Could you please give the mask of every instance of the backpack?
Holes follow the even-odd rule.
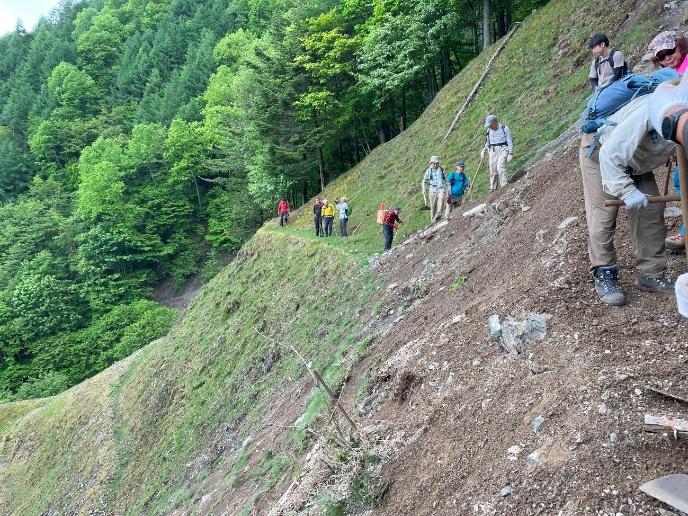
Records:
[[[442,181],[446,184],[447,181],[445,173],[443,168],[439,167],[441,174]],[[431,169],[426,170],[426,171],[424,179],[428,181],[430,180],[431,176]]]
[[[596,131],[604,125],[615,125],[615,123],[606,119],[636,98],[653,92],[658,84],[679,77],[678,73],[670,68],[662,68],[649,75],[630,74],[617,81],[601,88],[588,98],[587,105],[581,116],[581,130],[585,133],[591,133]]]
[[[602,63],[606,61],[610,62],[610,66],[614,69],[613,62],[613,57],[617,50],[613,48],[607,57],[602,59],[598,55],[595,60],[595,71],[598,78],[599,78],[599,69]],[[624,63],[622,67],[622,77],[626,76],[632,73],[632,69],[624,58]]]
[[[349,206],[347,206],[346,210],[345,208],[345,213],[348,218],[350,216],[352,212],[352,208]]]
[[[500,122],[499,127],[501,128],[506,144],[507,136],[506,138],[505,128],[504,124],[501,124]],[[489,128],[487,129],[485,137],[487,145],[490,146],[491,144],[489,140],[489,131],[490,129]]]

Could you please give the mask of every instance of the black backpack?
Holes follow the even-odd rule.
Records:
[[[614,69],[613,62],[613,57],[617,50],[613,48],[607,57],[602,59],[598,55],[595,60],[595,69],[598,79],[599,77],[599,69],[602,63],[606,61],[610,64],[611,68]],[[632,70],[624,57],[624,63],[622,69],[622,77],[632,73]]]

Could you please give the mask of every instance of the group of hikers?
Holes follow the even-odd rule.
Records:
[[[594,57],[590,66],[589,81],[593,91],[581,123],[582,134],[579,155],[582,176],[588,234],[590,269],[598,296],[605,304],[626,305],[627,297],[619,283],[619,269],[614,242],[619,203],[628,209],[637,270],[636,285],[642,289],[673,297],[675,284],[667,276],[666,246],[681,247],[685,242],[685,227],[667,238],[665,234],[664,213],[665,203],[653,198],[660,195],[653,170],[672,161],[678,143],[688,143],[688,79],[683,75],[688,67],[688,40],[676,31],[665,31],[654,37],[649,46],[655,71],[648,75],[633,75],[621,51],[611,48],[606,34],[596,34],[589,39],[588,46]],[[445,173],[438,156],[432,156],[420,182],[425,206],[429,207],[431,225],[461,205],[464,194],[472,188],[462,160],[457,161],[453,172]],[[485,141],[481,154],[481,163],[487,153],[489,160],[489,186],[491,191],[508,184],[507,165],[512,162],[513,144],[510,129],[493,114],[485,118]],[[331,236],[334,216],[339,215],[341,237],[347,236],[346,226],[351,210],[343,196],[333,206],[326,200],[317,199],[313,208],[316,236]],[[387,211],[381,205],[377,221],[382,227],[385,251],[391,248],[395,229],[401,224],[399,206]],[[678,167],[674,168],[674,186],[679,187]],[[283,204],[278,209],[282,225]]]
[[[334,219],[338,215],[339,223],[339,237],[348,237],[347,223],[353,209],[349,206],[347,197],[342,197],[336,200],[334,204],[330,203],[328,199],[324,199],[316,198],[313,208],[315,232],[315,237],[328,237],[332,236]],[[277,207],[281,227],[287,224],[290,210],[289,204],[283,197],[279,202]]]

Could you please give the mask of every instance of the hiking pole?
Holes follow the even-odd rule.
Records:
[[[677,145],[677,158],[679,169],[679,177],[680,197],[684,226],[688,221],[688,161],[685,154],[686,148],[682,145]],[[684,244],[686,248],[686,258],[688,261],[688,239],[684,239]]]
[[[470,198],[469,201],[473,201],[474,184],[475,180],[480,169],[482,165],[482,163],[484,159],[484,155],[482,154],[481,153],[481,158],[478,166],[469,186],[471,190],[470,194]]]
[[[681,197],[674,195],[665,195],[661,196],[648,196],[648,203],[661,203],[679,201],[681,200]],[[622,206],[626,206],[623,200],[604,200],[604,207]]]

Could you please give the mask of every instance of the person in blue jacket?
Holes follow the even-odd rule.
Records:
[[[453,209],[461,205],[464,193],[470,189],[470,180],[464,172],[465,163],[459,160],[456,164],[456,170],[447,175],[447,181],[450,187],[449,192],[446,199],[445,218],[449,216]]]

